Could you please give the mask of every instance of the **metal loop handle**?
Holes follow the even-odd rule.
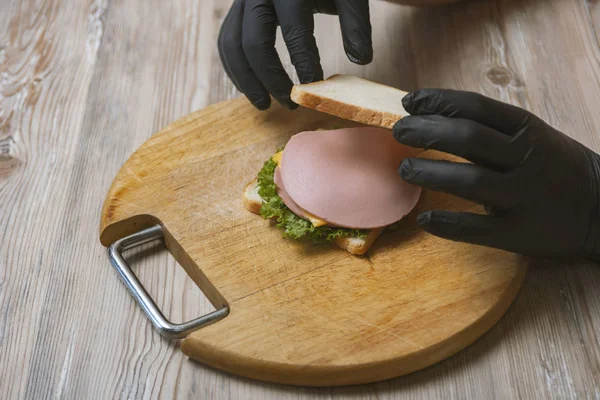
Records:
[[[151,241],[164,238],[162,227],[158,225],[151,227],[118,240],[108,248],[108,253],[111,264],[119,274],[121,279],[153,325],[158,332],[164,337],[171,339],[176,339],[183,338],[192,332],[220,320],[229,314],[229,307],[224,307],[201,317],[179,324],[172,323],[166,319],[162,313],[124,259],[122,255],[122,252]]]

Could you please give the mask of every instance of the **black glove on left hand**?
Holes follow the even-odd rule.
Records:
[[[600,261],[600,155],[553,128],[534,115],[520,108],[496,101],[478,94],[458,91],[425,89],[411,93],[403,99],[404,108],[413,115],[400,120],[394,127],[394,134],[397,140],[409,146],[434,149],[460,156],[473,163],[461,163],[413,158],[404,160],[400,167],[400,174],[408,182],[438,191],[450,193],[485,205],[489,215],[483,215],[435,210],[418,215],[418,221],[425,230],[440,237],[498,248],[527,255],[561,257],[581,257]]]
[[[280,24],[285,42],[301,83],[308,83],[324,79],[318,50],[314,36],[314,24],[313,13],[338,14],[346,53],[351,61],[360,64],[366,64],[372,61],[373,54],[368,0],[235,0],[221,28],[218,40],[219,54],[227,74],[239,90],[244,93],[254,106],[262,110],[269,108],[271,102],[269,92],[278,102],[291,109],[298,107],[289,97],[293,84],[284,69],[275,48],[276,30]]]

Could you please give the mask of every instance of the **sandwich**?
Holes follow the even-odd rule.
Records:
[[[285,238],[315,242],[331,242],[354,255],[364,255],[383,231],[396,229],[400,220],[415,207],[421,192],[420,188],[407,183],[397,174],[397,169],[404,158],[415,154],[415,150],[397,142],[389,130],[376,127],[357,127],[351,128],[300,132],[292,137],[284,147],[276,150],[259,171],[256,179],[246,185],[243,195],[243,203],[248,210],[265,218],[274,220],[277,227],[282,229]],[[348,118],[377,125],[401,118],[381,109],[376,102],[371,102],[372,111],[366,101],[357,106],[340,99],[330,99],[319,85],[340,84],[339,75],[328,80],[307,85],[297,85],[294,89],[298,103],[298,93],[306,93],[305,88],[309,86],[310,94],[303,99],[309,99],[311,108],[318,104],[336,105],[331,113],[338,115],[342,113]],[[367,86],[374,85],[388,88],[353,76],[341,83],[342,89],[347,84],[353,85],[365,81]],[[340,90],[332,90],[333,94],[338,94]]]

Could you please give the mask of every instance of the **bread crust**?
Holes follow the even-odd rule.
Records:
[[[244,207],[252,213],[260,215],[260,210],[262,203],[255,200],[254,192],[258,197],[258,180],[256,177],[254,180],[248,183],[245,187],[243,197],[243,201]]]
[[[404,115],[370,109],[339,101],[334,99],[308,92],[303,88],[318,85],[332,83],[342,75],[336,74],[326,80],[302,85],[296,85],[292,88],[291,99],[299,105],[349,120],[369,125],[392,129],[394,125]],[[364,80],[376,85],[382,85],[378,83],[365,79]]]
[[[349,238],[351,237],[338,238],[335,240],[335,244],[342,249],[347,251],[351,254],[356,255],[365,255],[369,249],[385,228],[370,229],[366,238]],[[244,207],[252,213],[260,215],[260,209],[262,205],[262,200],[258,194],[258,179],[256,178],[245,186],[242,198]]]
[[[385,228],[370,229],[367,238],[337,238],[335,241],[336,245],[342,249],[343,249],[354,255],[363,255],[367,253],[367,252],[375,241],[384,230]]]

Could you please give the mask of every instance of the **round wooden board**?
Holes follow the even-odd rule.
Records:
[[[102,211],[100,237],[105,247],[125,236],[160,222],[165,229],[167,247],[216,307],[229,305],[231,312],[225,319],[193,333],[181,342],[184,353],[205,364],[247,377],[287,384],[318,386],[357,384],[387,379],[427,367],[466,347],[494,325],[516,296],[526,273],[525,259],[502,251],[442,240],[417,228],[415,216],[427,209],[478,210],[478,206],[444,194],[425,191],[416,210],[407,217],[400,232],[382,234],[365,257],[355,257],[331,244],[309,245],[283,239],[277,227],[244,209],[241,197],[245,184],[254,178],[264,162],[294,134],[301,131],[354,125],[347,121],[302,108],[292,113],[274,105],[268,112],[257,112],[242,98],[207,107],[177,121],[149,139],[125,163],[110,188]],[[424,157],[449,158],[439,153],[425,152]]]

